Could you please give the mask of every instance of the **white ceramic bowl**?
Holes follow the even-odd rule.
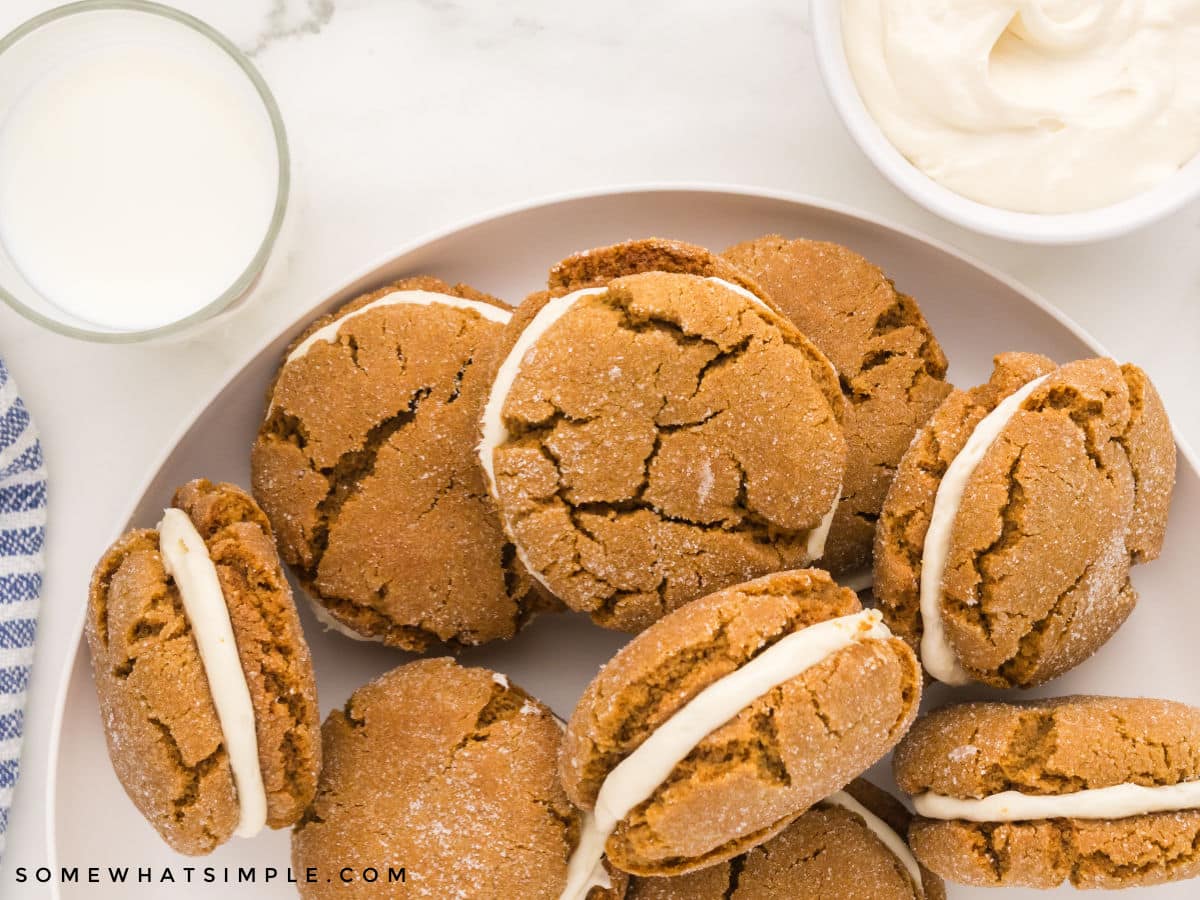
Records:
[[[888,140],[863,103],[846,59],[842,37],[840,0],[811,0],[812,31],[817,59],[829,96],[850,134],[874,165],[900,190],[931,211],[956,224],[986,234],[1015,241],[1045,244],[1076,244],[1115,237],[1156,221],[1200,196],[1200,154],[1169,179],[1125,201],[1097,209],[1067,214],[1033,214],[1000,209],[973,201],[941,185],[914,166]]]

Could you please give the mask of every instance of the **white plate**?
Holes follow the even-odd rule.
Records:
[[[904,290],[916,296],[951,360],[951,379],[966,386],[987,378],[993,353],[1013,349],[1041,352],[1062,361],[1105,352],[1081,330],[1014,283],[929,240],[846,211],[788,197],[732,189],[646,189],[560,199],[503,213],[435,237],[376,267],[331,298],[318,298],[304,318],[265,346],[201,411],[142,492],[127,521],[145,526],[154,522],[176,486],[198,475],[249,484],[248,453],[263,407],[264,392],[287,342],[307,321],[352,296],[400,276],[425,272],[468,283],[513,301],[542,286],[548,265],[575,250],[648,234],[676,237],[717,248],[768,232],[825,239],[848,245],[883,266]],[[47,793],[49,840],[52,866],[91,866],[172,867],[177,878],[184,878],[184,866],[214,866],[217,885],[62,884],[60,896],[96,898],[169,897],[291,898],[296,889],[279,879],[271,885],[222,884],[225,867],[274,866],[284,873],[289,863],[288,833],[269,833],[250,841],[235,839],[204,860],[189,859],[170,852],[127,800],[108,763],[85,651],[69,665],[59,711],[56,764]],[[1079,692],[1161,696],[1200,704],[1194,636],[1200,629],[1189,550],[1200,530],[1200,472],[1186,450],[1182,455],[1167,547],[1161,559],[1134,572],[1143,600],[1125,627],[1092,660],[1050,685],[1025,696]],[[581,615],[544,616],[513,641],[463,653],[461,660],[503,671],[566,717],[587,681],[625,638],[594,627]],[[314,654],[322,711],[341,705],[354,688],[411,657],[323,632],[302,604],[303,623]],[[1180,898],[1196,896],[1195,882],[1127,893],[1131,897]],[[993,893],[953,887],[952,897],[995,897]],[[949,692],[935,688],[926,703],[944,704]],[[892,787],[886,764],[873,772],[880,783]],[[983,688],[959,692],[963,698],[996,694]],[[1010,891],[1007,897],[1046,897],[1046,893]]]

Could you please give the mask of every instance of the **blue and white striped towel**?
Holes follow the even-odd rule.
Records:
[[[36,429],[2,360],[0,360],[0,855],[3,851],[11,801],[17,778],[24,719],[24,705],[32,660],[39,598],[42,586],[44,533],[46,514],[46,478],[43,457]]]

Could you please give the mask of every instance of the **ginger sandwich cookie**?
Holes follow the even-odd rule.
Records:
[[[116,774],[136,807],[174,850],[191,855],[207,854],[233,836],[251,837],[264,827],[285,828],[297,821],[314,794],[320,762],[319,716],[311,661],[267,519],[247,493],[232,485],[196,480],[179,489],[157,528],[131,530],[109,548],[92,575],[85,630],[109,753]]]
[[[998,687],[1030,687],[1054,678],[1085,660],[1110,638],[1132,610],[1138,598],[1129,578],[1131,565],[1156,558],[1162,546],[1175,470],[1175,446],[1165,410],[1143,370],[1106,359],[1088,359],[1060,366],[1035,354],[1011,353],[997,356],[990,381],[969,391],[953,391],[918,434],[905,455],[888,494],[877,533],[875,595],[890,627],[917,648],[928,674],[951,685],[977,681]]]
[[[774,303],[761,286],[742,269],[704,247],[676,240],[653,237],[629,240],[608,246],[578,252],[556,263],[548,273],[547,286],[552,293],[566,293],[583,288],[601,286],[618,277],[649,272],[662,272],[688,274],[720,280],[750,293],[774,307]]]
[[[842,790],[822,800],[770,840],[732,860],[679,876],[632,878],[627,896],[630,900],[727,900],[741,898],[786,898],[790,900],[944,900],[946,893],[941,879],[918,863],[905,841],[911,816],[898,800],[864,779],[857,779]]]
[[[462,285],[451,286],[427,276],[403,280],[356,299],[333,314],[314,322],[288,351],[270,392],[268,409],[252,451],[253,486],[278,535],[282,555],[297,574],[323,622],[347,635],[417,651],[437,643],[461,647],[509,637],[550,601],[533,589],[497,519],[475,456],[479,415],[488,390],[492,359],[511,313],[503,303]]]
[[[842,495],[819,566],[837,575],[870,575],[875,527],[894,473],[915,434],[952,389],[946,382],[947,359],[913,297],[900,292],[881,269],[848,248],[832,243],[768,235],[727,248],[722,257],[758,282],[781,311],[826,354],[836,369],[848,404],[844,425],[848,456]]]
[[[449,658],[425,659],[399,667],[354,692],[344,709],[331,712],[322,729],[325,763],[315,801],[292,833],[294,870],[316,869],[316,881],[298,885],[304,900],[391,898],[397,896],[557,900],[566,883],[568,860],[580,831],[580,814],[570,804],[558,780],[556,762],[562,737],[561,726],[549,709],[496,672],[459,666]],[[359,879],[344,884],[337,874],[345,868],[358,873],[399,864],[405,868],[404,884]],[[588,900],[621,900],[627,879],[607,869]]]
[[[527,298],[514,316],[483,416],[480,458],[507,532],[528,569],[553,595],[607,627],[636,631],[696,597],[766,573],[801,566],[820,556],[842,480],[846,453],[840,422],[844,405],[833,369],[819,350],[757,295],[740,283],[691,271],[731,273],[704,250],[653,240],[593,251],[560,264],[551,278],[552,291]],[[655,265],[689,270],[614,275],[620,270]]]
[[[575,805],[587,811],[563,900],[584,897],[605,857],[613,867],[640,876],[675,876],[728,861],[773,838],[810,807],[839,790],[883,756],[903,735],[916,715],[921,692],[920,666],[904,641],[892,636],[875,610],[863,611],[856,595],[816,569],[774,574],[712,594],[674,611],[634,638],[604,667],[583,694],[567,727],[560,764],[564,788]]]
[[[917,814],[909,833],[911,848],[921,863],[946,879],[973,886],[1051,889],[1067,881],[1075,887],[1110,889],[1160,884],[1200,876],[1200,710],[1180,703],[1157,699],[1074,696],[1019,704],[972,703],[941,709],[919,720],[896,750],[894,766],[898,786],[912,795]]]

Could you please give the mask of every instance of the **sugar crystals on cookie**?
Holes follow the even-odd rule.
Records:
[[[848,455],[842,494],[819,566],[836,575],[869,575],[875,526],[895,470],[914,435],[952,388],[946,381],[947,359],[914,298],[900,291],[880,268],[846,247],[827,242],[768,235],[730,247],[721,256],[759,283],[776,306],[831,359],[848,402],[844,425]]]
[[[314,679],[309,653],[266,518],[248,494],[233,485],[196,480],[179,489],[157,528],[130,530],[108,550],[93,572],[85,630],[112,765],[128,796],[169,845],[181,853],[207,854],[234,835],[253,836],[265,825],[280,829],[294,823],[312,798],[320,765],[319,723]]]
[[[299,577],[322,622],[348,635],[416,651],[438,642],[461,647],[510,637],[550,601],[533,585],[513,553],[491,506],[475,454],[479,413],[488,390],[492,359],[511,311],[499,301],[462,285],[452,286],[427,276],[406,279],[365,295],[312,324],[289,350],[271,389],[267,410],[252,452],[253,488],[278,533],[282,555]]]
[[[459,666],[449,658],[419,660],[397,668],[355,691],[344,708],[332,711],[322,729],[327,757],[314,803],[292,835],[294,870],[317,872],[317,877],[298,886],[304,900],[353,897],[359,900],[400,896],[493,898],[510,897],[556,900],[566,883],[567,862],[580,830],[580,814],[570,804],[557,777],[556,761],[563,732],[550,710],[498,672]],[[343,870],[358,873],[387,861],[405,866],[404,885],[360,879],[343,884],[337,874]],[[624,874],[607,870],[589,900],[618,900],[625,892]]]
[[[874,610],[863,611],[855,594],[816,569],[774,574],[700,598],[658,621],[619,651],[588,686],[567,726],[561,761],[563,783],[574,804],[589,811],[563,900],[582,898],[602,857],[631,874],[661,876],[689,872],[732,858],[776,835],[805,810],[841,788],[884,755],[899,740],[915,716],[921,693],[920,667],[906,643],[891,635]]]
[[[484,412],[480,458],[507,532],[530,572],[555,596],[606,626],[636,631],[698,596],[768,572],[804,565],[821,555],[843,476],[846,451],[840,423],[844,403],[830,362],[804,337],[746,285],[700,271],[733,274],[700,249],[652,240],[593,251],[562,263],[551,275],[552,292],[532,296],[517,310]]]
[[[917,814],[909,833],[912,848],[919,861],[946,879],[973,886],[1053,888],[1067,881],[1076,887],[1110,889],[1157,884],[1200,876],[1200,710],[1165,699],[1072,696],[1026,703],[980,702],[943,708],[919,720],[897,748],[893,764],[898,785],[912,795]]]
[[[905,841],[911,816],[898,800],[861,777],[842,790],[822,800],[771,839],[731,860],[681,875],[631,879],[628,900],[723,900],[741,894],[753,897],[776,897],[791,900],[825,900],[832,897],[848,900],[946,900],[942,879],[918,863]]]
[[[1139,367],[1094,358],[1059,366],[1039,355],[1013,353],[997,356],[991,380],[975,389],[952,392],[917,436],[902,461],[885,503],[876,539],[875,592],[889,625],[919,650],[925,669],[936,679],[956,685],[974,680],[1000,687],[1027,687],[1045,682],[1081,663],[1110,638],[1134,608],[1136,593],[1129,579],[1130,565],[1157,557],[1162,545],[1175,470],[1175,447],[1165,411],[1150,381]]]

